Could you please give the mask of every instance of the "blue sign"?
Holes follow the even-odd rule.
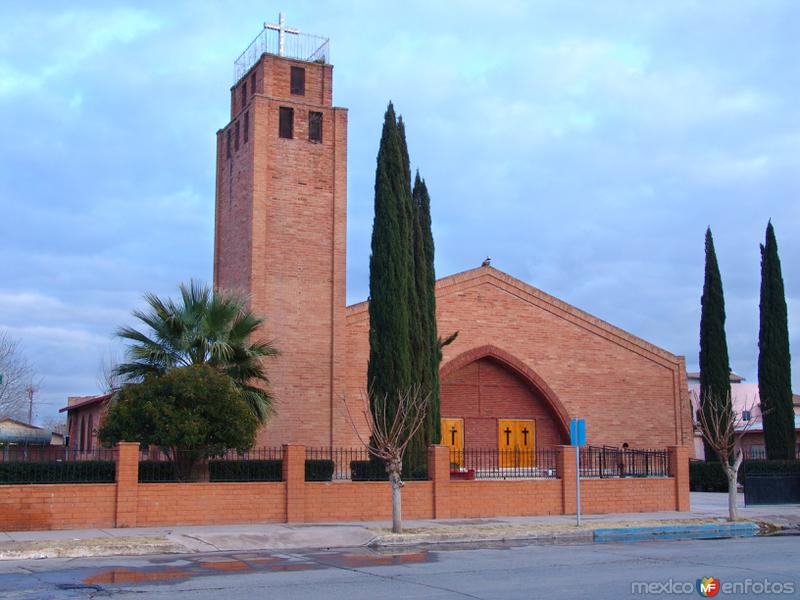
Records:
[[[574,446],[582,446],[586,444],[586,425],[584,419],[571,419],[570,424],[570,444]]]

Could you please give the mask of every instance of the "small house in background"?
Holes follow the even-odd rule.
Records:
[[[60,433],[48,431],[48,430],[34,425],[9,418],[0,419],[0,446],[39,446],[60,445],[64,445],[64,436]]]
[[[765,458],[766,454],[764,445],[763,426],[758,383],[745,383],[745,378],[732,371],[730,375],[731,389],[731,397],[735,416],[740,422],[736,430],[747,429],[741,440],[741,446],[745,453],[745,458]],[[700,372],[688,372],[687,376],[694,418],[696,423],[699,405],[700,385]],[[800,395],[794,394],[793,399],[793,405],[795,417],[795,429],[797,437],[797,455],[800,456]],[[696,428],[694,439],[695,457],[704,461],[705,454],[702,436]]]
[[[67,429],[70,449],[77,451],[91,451],[99,446],[97,439],[97,430],[107,410],[108,402],[112,395],[112,393],[96,396],[73,396],[68,398],[67,405],[58,412],[67,412]]]

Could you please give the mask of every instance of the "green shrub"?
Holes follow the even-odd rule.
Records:
[[[173,369],[162,375],[147,378],[141,383],[125,385],[116,395],[99,431],[99,439],[106,444],[115,444],[121,441],[139,441],[142,445],[181,450],[184,454],[178,465],[184,477],[191,473],[194,463],[206,456],[220,455],[229,449],[236,449],[243,452],[252,446],[259,423],[249,406],[242,391],[231,378],[206,365],[194,365]]]
[[[690,461],[690,490],[702,492],[728,492],[727,478],[720,464],[701,461]]]
[[[355,460],[350,462],[351,475],[352,481],[389,481],[389,476],[383,463],[373,459],[374,460],[359,461]]]
[[[410,481],[428,480],[428,470],[427,465],[422,465],[415,468],[411,469],[409,473],[403,475],[403,479]]]
[[[208,464],[210,482],[239,481],[282,482],[282,460],[210,460]]]
[[[174,465],[171,461],[164,461],[148,460],[139,462],[139,470],[138,481],[141,483],[168,482],[177,481],[177,477]]]
[[[12,462],[0,463],[0,484],[95,483],[113,483],[115,479],[115,462],[109,461],[85,460],[87,461]]]
[[[305,460],[305,481],[331,481],[334,470],[334,462],[331,460]]]

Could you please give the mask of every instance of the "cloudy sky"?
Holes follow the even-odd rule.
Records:
[[[794,0],[659,0],[391,2],[115,2],[4,2],[0,8],[0,136],[0,325],[18,339],[42,379],[37,415],[50,417],[69,395],[96,393],[101,362],[121,350],[112,335],[148,291],[170,295],[180,281],[212,279],[215,131],[226,124],[234,61],[267,21],[286,9],[288,25],[331,38],[335,104],[349,108],[348,302],[367,296],[374,168],[382,116],[389,98],[406,121],[412,163],[427,180],[432,197],[439,277],[476,266],[490,254],[496,267],[686,358],[689,368],[696,368],[705,227],[712,226],[724,282],[732,368],[756,381],[760,243],[769,217],[776,227],[788,299],[792,343],[800,343],[800,71],[797,67],[800,7]],[[795,388],[800,388],[800,349],[793,360]]]

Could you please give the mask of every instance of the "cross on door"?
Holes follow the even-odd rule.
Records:
[[[523,435],[523,444],[526,448],[528,444],[527,436],[528,438],[529,431],[527,427],[524,427],[521,432]]]
[[[263,28],[278,31],[279,33],[279,56],[284,56],[285,54],[284,48],[285,34],[287,33],[297,35],[301,32],[297,29],[289,28],[285,27],[285,14],[280,11],[279,16],[278,25],[265,23]]]
[[[506,446],[510,446],[510,435],[512,431],[509,427],[505,427],[507,428],[503,431],[505,433],[506,437]]]
[[[453,425],[450,430],[451,436],[451,445],[454,446],[456,445],[456,433],[459,431]]]

